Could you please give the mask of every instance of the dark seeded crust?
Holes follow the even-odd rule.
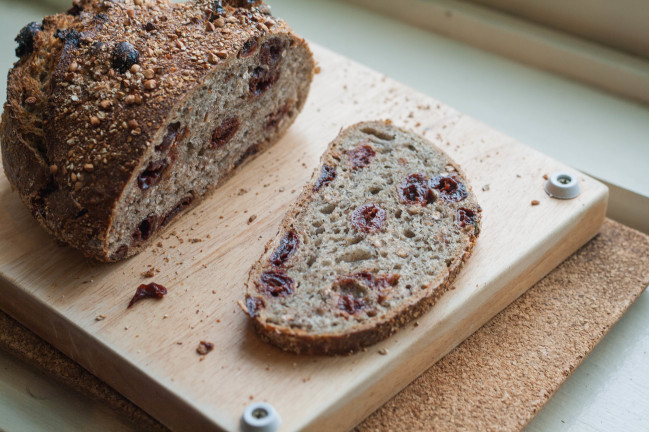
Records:
[[[223,1],[222,15],[215,14],[213,1],[197,0],[175,5],[166,0],[80,0],[66,13],[43,18],[42,31],[35,33],[32,51],[20,58],[8,75],[7,97],[0,127],[3,165],[7,177],[35,218],[47,231],[90,257],[103,261],[115,261],[134,255],[153,241],[169,224],[155,232],[150,238],[130,244],[125,254],[110,250],[111,235],[119,206],[129,186],[148,163],[154,146],[160,144],[169,123],[189,98],[192,90],[220,71],[227,71],[239,58],[247,41],[256,39],[260,46],[272,37],[281,38],[304,59],[299,73],[302,78],[288,116],[258,142],[253,143],[235,162],[225,164],[218,181],[192,197],[192,201],[177,212],[176,217],[195,205],[229,177],[246,158],[262,151],[282,136],[304,104],[312,76],[313,61],[306,42],[294,35],[284,22],[271,16],[268,8],[263,2],[245,2],[247,7],[229,6],[244,2]],[[116,70],[113,60],[114,47],[121,41],[130,42],[139,53],[138,72]],[[152,79],[143,75],[146,70],[155,71]]]
[[[259,313],[249,310],[245,302],[239,302],[240,307],[251,317],[255,330],[263,340],[289,352],[314,355],[350,354],[380,341],[395,333],[403,325],[420,316],[432,307],[443,294],[449,290],[456,276],[470,256],[480,231],[481,212],[469,185],[465,183],[472,207],[476,210],[477,218],[475,226],[467,231],[468,239],[463,248],[454,258],[449,268],[434,280],[426,281],[424,295],[414,299],[408,299],[379,319],[371,320],[340,332],[332,332],[316,334],[301,329],[269,322],[262,307]],[[268,242],[260,260],[252,267],[247,285],[247,293],[246,300],[256,297],[268,301],[273,299],[260,293],[258,283],[259,278],[263,271],[274,268],[268,262],[269,257],[278,247],[280,240],[286,232],[295,229],[297,219],[314,200],[314,196],[323,190],[313,191],[321,174],[322,166],[317,169],[299,197],[289,210],[281,225],[277,237]],[[322,163],[333,167],[341,158],[341,143],[348,139],[351,131],[367,128],[387,133],[414,134],[392,126],[387,122],[364,122],[350,127],[341,133],[330,145],[322,157]],[[456,173],[466,182],[466,177],[457,164],[453,163]],[[289,257],[288,264],[294,263]]]

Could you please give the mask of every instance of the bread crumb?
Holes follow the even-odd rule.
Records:
[[[398,248],[395,253],[398,256],[402,258],[405,258],[409,256],[409,253],[407,249],[403,248]]]
[[[532,206],[536,206],[540,204],[540,201],[536,200],[532,200],[531,203]]]
[[[314,69],[314,74],[319,74],[321,72],[321,68],[318,64]]]
[[[107,317],[104,315],[97,315],[95,318],[96,321],[101,321],[105,319]]]
[[[146,278],[150,278],[154,276],[155,274],[155,268],[152,267],[146,271],[141,273],[142,276]]]
[[[388,349],[384,348],[382,348],[377,352],[381,355],[387,355],[389,353]]]
[[[491,185],[487,184],[483,186],[482,189],[484,191],[488,191],[490,190],[490,186]]]
[[[252,215],[248,220],[248,224],[251,224],[257,217],[256,215]]]
[[[196,349],[196,352],[200,355],[206,355],[214,349],[214,344],[205,341],[201,341]]]
[[[544,180],[549,180],[549,176],[548,174],[544,174],[543,177]]]

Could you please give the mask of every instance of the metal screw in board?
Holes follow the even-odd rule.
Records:
[[[281,418],[272,405],[264,402],[256,402],[247,406],[245,409],[241,419],[241,428],[243,432],[275,432],[278,430],[281,423]]]
[[[575,176],[566,172],[555,172],[550,176],[545,185],[545,190],[547,194],[553,198],[562,199],[571,199],[577,197],[580,193],[580,186],[578,181]]]

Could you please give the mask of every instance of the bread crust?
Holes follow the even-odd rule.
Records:
[[[461,252],[444,272],[434,280],[429,281],[422,296],[414,298],[406,304],[392,310],[379,320],[372,320],[356,326],[351,330],[324,334],[315,334],[296,328],[270,323],[260,314],[254,314],[244,302],[238,302],[243,311],[252,318],[254,329],[263,340],[284,350],[298,354],[317,355],[328,355],[351,354],[385,339],[397,331],[407,323],[420,316],[431,308],[445,292],[451,289],[453,281],[471,255],[481,228],[481,208],[476,204],[476,218],[475,230],[468,230],[468,241]],[[265,251],[259,261],[251,268],[247,284],[247,298],[257,295],[256,284],[270,254],[278,245],[278,239],[285,233],[293,229],[300,214],[313,199],[315,185],[321,173],[321,167],[326,164],[335,166],[340,157],[339,144],[345,137],[347,131],[366,128],[389,132],[396,130],[406,133],[412,133],[393,126],[388,122],[361,122],[349,127],[338,136],[329,146],[321,158],[321,166],[314,171],[311,179],[305,186],[299,197],[289,209],[278,231],[278,235],[266,244]],[[454,168],[463,179],[467,178],[459,166],[454,163]],[[472,194],[470,187],[467,183],[468,192]]]
[[[223,1],[220,15],[214,9],[218,2],[198,0],[176,5],[166,0],[80,0],[68,13],[46,17],[39,32],[34,35],[33,49],[16,63],[8,75],[7,97],[0,127],[4,170],[8,179],[38,222],[59,239],[80,250],[87,256],[104,261],[112,261],[126,257],[110,255],[107,243],[117,206],[127,185],[133,182],[153,145],[162,140],[169,120],[188,97],[189,91],[220,70],[227,70],[251,41],[262,42],[275,34],[290,38],[292,48],[301,49],[310,54],[306,42],[295,35],[283,21],[273,18],[265,4],[258,2],[249,7],[233,7]],[[126,41],[139,53],[138,63],[115,63],[115,45]],[[285,128],[267,142],[258,143],[257,153],[280,138]],[[306,82],[306,90],[300,93],[296,106],[298,112],[304,103],[309,90]],[[147,242],[129,250],[129,257],[146,246]],[[196,196],[190,206],[196,205],[205,196]]]
[[[252,320],[255,330],[264,341],[289,352],[307,355],[337,355],[352,354],[364,348],[375,344],[387,338],[395,333],[402,327],[414,319],[418,318],[430,309],[444,293],[451,289],[452,282],[460,271],[466,261],[471,255],[471,250],[465,251],[460,260],[455,262],[442,282],[431,290],[431,295],[420,299],[414,304],[404,309],[399,310],[393,316],[372,326],[366,326],[355,331],[342,334],[312,335],[302,331],[298,331],[285,327],[264,323],[257,319]],[[470,246],[472,250],[475,241],[475,237]],[[240,302],[240,307],[244,308],[244,312],[248,312]]]

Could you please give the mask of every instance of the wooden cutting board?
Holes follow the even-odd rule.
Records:
[[[350,428],[449,351],[597,233],[604,217],[608,192],[603,185],[434,100],[325,49],[311,45],[322,71],[316,75],[305,110],[281,141],[249,163],[208,200],[176,223],[158,245],[123,263],[101,264],[84,259],[77,251],[59,245],[35,223],[3,176],[0,180],[0,307],[174,430],[238,429],[242,411],[252,401],[269,401],[283,417],[282,430],[337,430]],[[301,357],[285,353],[259,342],[235,302],[243,297],[243,284],[251,264],[262,254],[264,244],[274,235],[284,212],[318,164],[319,156],[341,128],[359,120],[389,117],[395,124],[415,129],[449,153],[466,170],[483,208],[483,229],[472,257],[456,281],[455,287],[427,314],[386,341],[350,357]],[[560,170],[568,170],[578,177],[583,191],[578,198],[564,202],[545,195],[543,175]],[[162,301],[143,301],[127,311],[126,307],[138,284],[151,280],[167,286],[170,292]],[[216,348],[204,358],[195,352],[200,340],[212,342]],[[152,266],[157,270],[153,280],[140,275]]]

